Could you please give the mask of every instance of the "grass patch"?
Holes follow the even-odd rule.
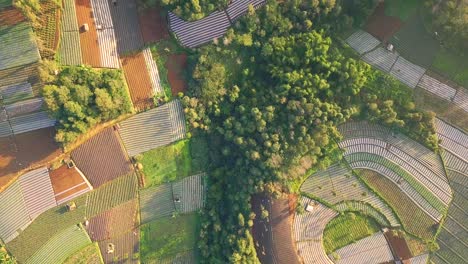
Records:
[[[165,183],[174,181],[206,170],[208,163],[208,145],[206,139],[203,137],[194,137],[196,138],[187,139],[179,141],[170,145],[148,151],[137,157],[137,159],[143,166],[143,170],[145,181],[145,187],[156,186]]]
[[[175,217],[171,217],[163,218],[142,226],[141,228],[140,255],[142,263],[147,263],[175,255],[176,253],[183,252],[195,249],[198,240],[198,236],[200,221],[198,214],[189,214],[185,215],[179,215]]]
[[[417,9],[417,7],[423,4],[421,0],[389,0],[385,1],[385,14],[389,16],[392,16],[397,17],[404,21],[406,21],[410,16],[414,14]]]
[[[325,228],[323,237],[324,247],[328,255],[338,249],[371,235],[379,231],[380,227],[376,221],[372,218],[364,216],[360,214],[352,213],[345,213],[331,220]]]
[[[427,215],[404,193],[392,182],[376,172],[368,170],[358,170],[357,172],[369,187],[376,193],[392,208],[399,218],[405,231],[413,235],[426,241],[432,240],[435,233],[435,222]]]
[[[85,247],[79,251],[75,253],[66,260],[65,260],[63,264],[99,264],[103,263],[102,257],[101,257],[99,248],[97,243],[93,243]]]
[[[436,56],[431,69],[440,74],[445,76],[463,86],[468,89],[468,57],[457,54],[452,53],[446,50],[441,50]]]

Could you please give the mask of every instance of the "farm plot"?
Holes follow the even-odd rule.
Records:
[[[2,44],[0,47],[0,70],[8,69],[33,63],[40,60],[39,52],[35,41],[33,37],[33,32],[31,26],[26,21],[12,26],[0,26],[0,40]]]
[[[43,98],[33,98],[31,99],[30,99],[18,102],[8,105],[5,106],[5,110],[7,115],[8,115],[8,118],[13,118],[18,116],[25,115],[30,113],[39,111],[42,109],[44,102]]]
[[[162,87],[161,81],[159,76],[159,72],[155,61],[151,52],[150,48],[144,48],[143,53],[148,71],[150,75],[151,82],[154,93],[155,94],[164,94],[164,91]]]
[[[358,212],[375,220],[379,225],[384,226],[390,226],[390,224],[386,217],[379,211],[367,203],[355,201],[347,201],[340,203],[335,206],[335,210],[339,211],[340,212]],[[399,222],[398,225],[399,227]]]
[[[15,182],[0,194],[0,208],[3,212],[0,216],[0,237],[3,242],[7,243],[17,237],[21,231],[25,229],[31,222],[25,202],[21,191],[21,187],[19,183]]]
[[[461,130],[445,122],[440,119],[436,119],[436,131],[441,141],[440,145],[447,151],[461,159],[466,161],[468,158],[468,135]]]
[[[126,56],[121,58],[122,67],[129,87],[131,97],[133,104],[137,109],[142,110],[148,109],[154,106],[153,98],[154,94],[152,86],[152,82],[148,71],[144,54],[141,52],[135,54]]]
[[[396,214],[399,218],[403,227],[407,232],[424,239],[431,239],[435,233],[436,222],[423,211],[404,193],[394,183],[383,176],[371,170],[359,170],[358,173],[367,184],[386,201],[389,206],[392,207]],[[414,219],[418,219],[418,221],[414,221]]]
[[[393,261],[393,256],[390,248],[383,234],[380,232],[368,237],[360,240],[354,243],[335,251],[335,254],[340,258],[335,259],[335,263],[340,264],[348,263],[351,264],[360,263],[364,264],[381,263],[388,263]]]
[[[115,32],[118,53],[121,55],[123,54],[141,49],[143,46],[143,41],[139,25],[136,1],[134,0],[126,0],[115,5],[110,8],[110,12]],[[102,1],[107,1],[111,6],[112,0],[99,0]]]
[[[0,12],[0,26],[8,26],[15,25],[17,24],[25,21],[25,18],[21,11],[13,7],[9,7],[2,9]],[[1,3],[0,5],[0,10],[1,8]]]
[[[38,75],[38,63],[32,63],[34,64],[25,65],[12,68],[5,70],[0,70],[0,93],[4,96],[3,103],[6,104],[13,103],[13,102],[26,99],[33,96],[30,94],[39,95],[39,91],[41,86]],[[14,92],[18,89],[20,91],[28,92],[27,93],[19,92]],[[6,91],[7,96],[3,95]],[[26,86],[30,87],[24,90]]]
[[[136,175],[131,174],[124,176],[120,177],[104,185],[90,193],[89,193],[87,202],[86,215],[89,219],[90,218],[100,213],[115,207],[128,201],[132,200],[136,198],[138,194],[138,183]]]
[[[140,193],[140,207],[141,221],[143,224],[148,223],[157,219],[163,217],[171,216],[176,210],[172,190],[172,185],[169,183],[143,190]]]
[[[418,84],[419,87],[437,96],[450,102],[454,99],[457,90],[448,85],[429,75],[425,74],[424,74],[420,80]]]
[[[127,151],[130,156],[134,156],[143,152],[162,146],[167,145],[173,142],[181,139],[185,137],[185,119],[181,103],[177,100],[171,102],[151,110],[136,115],[120,123],[120,129],[119,131]]]
[[[413,15],[393,37],[390,41],[395,47],[396,50],[403,56],[410,61],[415,63],[425,68],[429,68],[432,64],[436,55],[440,49],[439,44],[435,38],[431,34],[427,32],[421,17],[418,15]]]
[[[344,138],[357,138],[364,137],[375,138],[379,138],[385,141],[391,134],[391,130],[389,128],[379,125],[365,121],[355,121],[351,122],[347,122],[342,124],[337,127]]]
[[[77,225],[73,225],[59,233],[46,242],[35,254],[24,263],[30,264],[43,263],[61,263],[65,260],[71,255],[82,248],[91,243],[91,242],[88,236],[81,226]]]
[[[200,222],[199,215],[194,213],[194,214],[179,215],[175,217],[165,217],[149,223],[142,226],[140,230],[141,232],[141,250],[140,254],[142,263],[196,263],[196,250]]]
[[[461,108],[466,112],[468,112],[468,91],[465,89],[458,89],[458,90],[453,100],[453,101],[457,106]]]
[[[139,16],[139,22],[141,30],[143,41],[146,44],[153,42],[156,42],[162,40],[169,39],[170,37],[167,23],[166,16],[162,14],[163,10],[161,7],[158,6],[154,7],[146,8],[144,9],[142,8],[138,10]]]
[[[382,47],[373,50],[363,55],[362,59],[366,62],[375,67],[383,71],[388,73],[391,69],[395,63],[399,55],[395,53],[391,52],[386,49]]]
[[[255,244],[255,248],[258,256],[261,263],[284,263],[299,264],[299,258],[294,244],[291,225],[292,215],[290,215],[291,209],[289,205],[289,200],[284,198],[280,199],[273,199],[264,195],[257,195],[252,198],[251,202],[253,211],[257,216],[254,220],[252,231]],[[270,215],[265,219],[261,218],[263,208],[268,211]]]
[[[78,65],[82,64],[81,48],[80,43],[80,36],[75,5],[74,0],[63,0],[63,11],[61,21],[61,31],[60,29],[61,36],[59,49],[58,54],[58,58],[60,63],[64,65]]]
[[[204,186],[205,174],[203,173],[201,174],[195,175],[185,178],[180,181],[176,182],[172,184],[172,191],[175,201],[175,207],[177,212],[181,213],[185,213],[194,212],[203,208],[204,204],[205,196],[206,191]]]
[[[139,230],[127,232],[127,233],[118,237],[99,242],[99,247],[105,264],[106,263],[139,263]]]
[[[62,165],[62,166],[54,170],[50,171],[50,178],[54,192],[56,202],[60,205],[77,197],[83,194],[92,190],[92,186],[88,183],[84,176],[74,167],[70,168],[66,165]]]
[[[387,16],[385,13],[385,2],[381,2],[375,9],[373,13],[369,18],[365,26],[365,30],[374,36],[375,36],[380,40],[384,42],[388,41],[395,33],[399,30],[403,23],[399,18],[391,16]]]
[[[114,26],[112,22],[111,14],[111,10],[109,6],[109,1],[105,0],[91,0],[91,5],[93,12],[96,25],[97,32],[97,36],[99,45],[101,57],[101,67],[110,68],[119,68],[119,63],[117,49],[117,44],[115,36]]]
[[[350,213],[346,213],[336,217],[329,222],[326,226],[323,232],[323,241],[325,250],[328,255],[338,249],[348,245],[355,241],[362,239],[371,235],[378,232],[380,227],[376,221],[372,219],[359,214]]]
[[[55,207],[57,204],[55,200],[51,182],[50,179],[48,169],[44,167],[29,172],[21,176],[18,181],[20,185],[23,196],[29,215],[31,219],[35,219],[37,216],[51,208]]]
[[[207,43],[223,36],[229,27],[230,23],[229,19],[224,11],[215,11],[208,16],[198,21],[188,22],[178,17],[173,13],[169,11],[169,26],[176,36],[182,45],[190,48],[194,48]]]
[[[404,236],[401,235],[397,233],[395,233],[391,231],[386,231],[384,235],[390,247],[391,248],[396,260],[401,260],[399,261],[411,259],[412,255],[411,252],[407,243]]]
[[[461,56],[460,54],[456,53],[443,49],[441,49],[437,54],[433,63],[431,69],[432,70],[444,76],[465,87],[468,87],[468,67],[467,56]]]
[[[166,67],[168,71],[168,80],[171,87],[172,95],[176,95],[180,92],[185,92],[188,86],[185,79],[184,72],[187,66],[187,54],[170,54],[166,62]]]
[[[16,135],[37,130],[41,129],[55,126],[56,120],[49,117],[48,113],[44,111],[38,112],[26,115],[13,118],[10,119],[10,123],[12,128],[13,133]]]
[[[131,165],[122,147],[116,131],[112,128],[107,128],[71,152],[71,156],[77,166],[89,180],[92,186],[96,188],[107,182],[129,173],[132,171]]]
[[[12,0],[0,0],[0,9],[11,6],[12,4]]]
[[[59,26],[60,25],[61,9],[60,7],[49,0],[45,1],[40,1],[40,5],[41,9],[40,13],[38,17],[38,26],[34,28],[35,33],[40,40],[42,44],[40,47],[40,53],[42,58],[51,58],[55,55],[59,42],[60,29]]]
[[[101,67],[101,54],[98,40],[98,36],[95,23],[93,17],[93,13],[90,0],[76,0],[75,3],[76,14],[79,27],[80,27],[79,31],[80,43],[82,58],[82,62],[93,67]],[[84,31],[82,27],[83,24],[87,24],[89,29],[88,31]]]
[[[260,8],[262,6],[266,3],[266,0],[232,0],[226,9],[226,13],[228,14],[230,20],[233,22],[239,18],[247,13],[249,5],[251,5],[256,9]]]
[[[72,254],[72,255],[63,262],[63,264],[75,264],[79,263],[86,264],[102,264],[100,252],[97,243],[93,243],[89,245]]]
[[[86,228],[89,235],[93,241],[100,241],[120,236],[134,229],[136,226],[137,200],[133,199],[109,210],[103,212],[95,216],[89,220],[89,224]]]
[[[412,88],[415,88],[424,74],[426,69],[412,63],[400,56],[399,56],[395,63],[391,69],[390,74],[403,83]]]
[[[369,52],[376,48],[380,43],[380,41],[367,32],[360,30],[358,30],[345,40],[347,44],[362,56],[365,53]]]
[[[308,205],[313,207],[313,211],[306,211],[302,214],[296,214],[294,218],[294,236],[298,249],[299,255],[303,258],[306,263],[333,263],[326,254],[323,245],[323,233],[328,222],[330,222],[333,218],[337,216],[337,212],[329,208],[306,197],[302,197],[300,202],[303,207],[307,208]]]
[[[383,202],[375,195],[366,188],[352,173],[346,166],[345,164],[334,164],[325,171],[321,171],[310,176],[301,187],[301,191],[321,199],[330,204],[338,206],[345,211],[348,207],[346,203],[341,203],[344,201],[360,201],[373,207],[376,208],[385,215],[384,221],[380,221],[381,223],[390,222],[392,226],[398,226],[399,224],[397,217],[393,214],[392,209]],[[381,217],[377,214],[371,213],[375,215]]]

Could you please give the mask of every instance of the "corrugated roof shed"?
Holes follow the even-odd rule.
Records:
[[[51,208],[56,206],[55,196],[50,179],[48,169],[45,167],[28,172],[19,178],[19,182],[21,187],[25,202],[27,208],[31,219],[35,218],[40,214]]]
[[[0,194],[0,238],[6,243],[12,240],[19,234],[18,231],[23,230],[31,223],[29,215],[23,197],[21,190],[20,184],[17,182],[13,183],[13,184]]]

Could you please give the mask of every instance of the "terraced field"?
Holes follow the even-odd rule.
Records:
[[[80,65],[82,62],[81,48],[80,41],[80,35],[78,25],[77,17],[74,0],[63,0],[63,11],[62,13],[60,33],[61,35],[60,44],[58,52],[58,58],[61,64],[66,65]]]
[[[141,110],[145,110],[151,108],[154,104],[153,98],[154,94],[152,86],[152,80],[147,69],[146,59],[143,52],[139,52],[134,54],[123,57],[121,57],[121,62],[123,69],[129,88],[130,94],[133,104],[137,109]]]
[[[38,27],[34,28],[35,34],[40,40],[41,45],[40,46],[40,53],[42,58],[53,58],[57,49],[59,43],[61,11],[60,7],[55,4],[50,0],[40,1],[41,11],[38,17]]]
[[[332,205],[335,205],[337,210],[341,211],[349,209],[357,209],[361,208],[378,219],[381,224],[385,226],[389,223],[393,226],[399,226],[399,222],[393,213],[391,208],[389,207],[375,195],[355,177],[345,164],[336,164],[323,171],[321,171],[310,176],[301,187],[301,191],[318,198]],[[361,201],[362,203],[356,202]]]
[[[69,256],[87,245],[91,243],[91,242],[88,236],[81,226],[74,225],[59,233],[46,242],[35,254],[24,263],[30,264],[43,263],[61,263],[66,260]]]
[[[125,234],[118,237],[112,238],[98,243],[104,263],[139,263],[139,230],[137,230],[128,232]],[[108,249],[111,248],[110,244],[114,245],[113,246],[113,252]]]
[[[34,63],[40,60],[39,52],[35,41],[33,37],[33,32],[30,23],[24,22],[10,26],[0,26],[0,35],[2,40],[2,44],[0,47],[0,70],[7,69]]]
[[[3,103],[7,104],[12,103],[19,100],[27,99],[28,97],[32,97],[29,92],[25,94],[20,93],[16,95],[12,91],[16,90],[11,88],[11,86],[24,85],[28,82],[31,87],[32,93],[37,96],[39,94],[39,90],[41,86],[38,75],[38,63],[33,63],[26,65],[20,66],[4,70],[0,70],[0,91],[9,90],[8,94]]]

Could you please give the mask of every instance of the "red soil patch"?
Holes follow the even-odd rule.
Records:
[[[77,168],[70,168],[69,169],[67,165],[63,165],[57,169],[50,172],[50,177],[56,200],[58,201],[62,200],[79,192],[88,189],[89,187],[86,181],[76,169]]]
[[[17,135],[13,138],[4,138],[0,139],[0,189],[6,186],[15,176],[21,170],[28,168],[36,168],[45,165],[63,153],[54,139],[55,133],[55,128],[46,128],[30,132]]]
[[[129,88],[132,101],[135,107],[141,110],[147,109],[155,105],[152,98],[153,94],[153,91],[149,73],[146,64],[144,56],[142,52],[132,55],[124,57],[121,60],[123,69]]]
[[[21,22],[25,21],[25,18],[21,12],[13,7],[9,7],[4,9],[0,12],[0,26],[8,26],[15,25]]]
[[[91,7],[90,0],[76,0],[75,2],[78,25],[80,28],[80,40],[82,55],[83,63],[89,65],[93,67],[101,67],[99,47],[97,36],[96,26],[94,20]],[[89,30],[86,32],[83,31],[82,27],[85,23],[88,24]]]
[[[254,221],[252,232],[258,257],[261,263],[277,263],[298,264],[300,263],[293,240],[292,233],[292,229],[290,213],[289,199],[273,199],[264,195],[255,195],[252,199],[252,209],[257,216]],[[269,211],[269,222],[261,218],[261,206],[262,206]]]
[[[385,9],[384,2],[381,2],[376,8],[373,13],[369,18],[365,27],[365,30],[380,40],[385,42],[393,36],[401,27],[403,23],[399,18],[385,15]]]
[[[77,166],[89,180],[92,186],[96,188],[107,182],[127,174],[131,172],[132,168],[129,160],[124,151],[117,133],[112,127],[111,127],[104,130],[90,139],[73,151],[71,152],[71,156]]]
[[[165,18],[161,13],[162,9],[159,7],[150,8],[139,10],[139,21],[144,43],[156,42],[160,40],[169,39],[169,34],[167,22]]]
[[[187,54],[173,54],[168,57],[165,65],[168,70],[168,80],[171,87],[172,93],[173,95],[177,95],[180,92],[185,92],[187,89],[187,84],[185,80],[183,72],[187,66]]]
[[[404,237],[396,236],[390,231],[384,233],[389,245],[392,250],[392,252],[396,258],[396,259],[401,261],[411,259],[412,255]]]

